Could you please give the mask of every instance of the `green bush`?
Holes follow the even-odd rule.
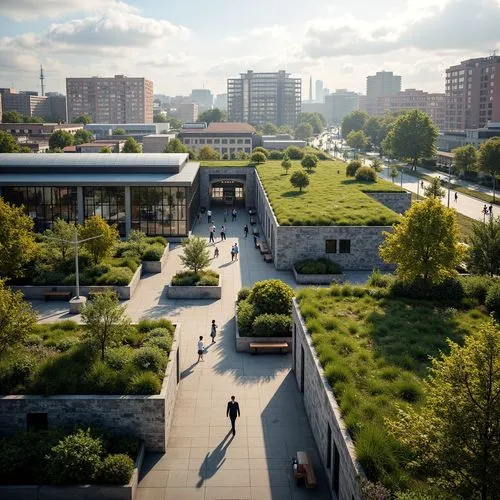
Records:
[[[159,261],[163,255],[165,247],[160,244],[155,244],[153,245],[149,245],[142,254],[142,260],[147,261]]]
[[[113,268],[108,272],[97,279],[97,285],[104,285],[125,286],[129,284],[133,276],[133,272],[127,267],[121,267],[117,268]]]
[[[157,327],[152,329],[147,332],[147,337],[149,338],[170,336],[171,332],[168,328],[161,327]]]
[[[164,247],[166,247],[167,243],[167,239],[161,236],[154,236],[156,237],[152,237],[148,238],[148,240],[161,245]]]
[[[256,311],[254,306],[247,300],[243,300],[238,303],[238,326],[239,332],[241,336],[249,336],[252,331],[252,325],[254,320],[256,316]]]
[[[162,368],[164,368],[166,361],[165,353],[156,347],[152,346],[147,346],[141,348],[134,352],[132,359],[132,361],[137,368],[144,371],[152,371],[158,374]]]
[[[469,298],[473,298],[478,299],[479,303],[484,304],[486,299],[487,294],[489,289],[495,282],[493,279],[487,276],[472,275],[470,276],[466,276],[460,277],[460,281],[462,284],[464,290],[465,296]]]
[[[252,335],[259,337],[291,337],[291,317],[283,314],[263,314],[258,316],[257,316],[253,322],[252,329]]]
[[[114,261],[115,263],[115,267],[120,268],[126,268],[130,269],[133,273],[136,271],[139,266],[139,258],[135,256],[134,257],[130,256],[125,256],[120,259],[115,259]]]
[[[170,333],[174,332],[175,328],[171,321],[165,318],[155,319],[150,319],[144,318],[146,319],[141,319],[138,323],[136,327],[137,331],[141,333],[145,333],[149,332],[154,329],[159,328],[163,328],[167,329]]]
[[[156,347],[164,351],[168,354],[170,353],[172,346],[173,339],[170,335],[169,336],[163,337],[154,337],[146,340],[146,341],[148,345]]]
[[[150,371],[146,371],[133,376],[130,382],[127,390],[129,394],[138,394],[145,395],[158,394],[161,389],[161,382],[158,376],[154,373]]]
[[[105,360],[108,365],[112,368],[116,370],[121,370],[126,364],[130,362],[132,357],[133,351],[130,347],[124,346],[118,346],[120,347],[110,348],[105,351]]]
[[[123,485],[129,482],[134,469],[134,462],[127,454],[111,454],[104,458],[100,465],[98,473],[98,482],[104,484],[118,484]]]
[[[363,166],[356,170],[355,177],[357,181],[375,182],[377,178],[377,174],[375,170],[372,168],[367,166]]]
[[[218,286],[219,284],[219,277],[204,273],[202,273],[202,275],[199,280],[196,284],[198,286]]]
[[[293,289],[282,281],[277,279],[273,279],[256,282],[253,286],[248,299],[255,307],[259,314],[269,313],[272,314],[291,314],[292,299],[294,295]]]
[[[304,155],[304,151],[302,149],[295,146],[290,146],[283,152],[287,154],[290,160],[300,160],[302,159]]]
[[[204,270],[196,273],[193,271],[182,271],[175,274],[172,279],[171,285],[176,286],[217,286],[219,283],[219,275],[215,271],[209,270]]]
[[[107,451],[111,454],[125,454],[134,460],[136,459],[140,448],[140,441],[137,437],[129,435],[112,435],[108,437],[108,442]]]
[[[488,310],[500,317],[500,283],[496,283],[490,287],[487,293],[486,297],[485,304]]]
[[[93,481],[99,469],[103,452],[103,444],[100,438],[93,437],[89,429],[85,430],[79,429],[75,433],[65,437],[56,445],[51,450],[48,457],[50,465],[50,478],[54,484],[86,484]]]
[[[326,258],[320,258],[318,259],[308,259],[300,261],[295,264],[295,268],[298,274],[340,274],[342,271],[340,265]]]
[[[239,302],[247,299],[251,291],[252,290],[248,287],[242,287],[238,292],[237,296],[237,300],[238,304]]]
[[[87,393],[110,394],[120,392],[120,374],[111,366],[104,361],[96,360],[89,368],[88,366],[84,378],[85,378],[84,382],[87,389]]]
[[[385,274],[381,272],[377,269],[374,269],[370,275],[367,284],[368,286],[380,288],[389,288],[394,281],[394,276],[389,274]]]
[[[461,283],[458,279],[450,278],[438,284],[430,285],[422,280],[418,279],[410,283],[406,283],[399,280],[395,280],[390,289],[391,295],[395,297],[403,297],[416,299],[456,302],[462,300],[464,296],[464,291]]]
[[[269,152],[268,157],[269,160],[282,160],[283,158],[284,153],[281,151],[273,150]]]
[[[354,161],[349,162],[346,168],[346,175],[350,177],[355,177],[357,170],[362,167],[361,162],[357,160],[352,160]]]

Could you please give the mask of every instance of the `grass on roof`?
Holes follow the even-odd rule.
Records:
[[[345,175],[346,163],[339,161],[320,161],[315,171],[309,175],[310,183],[301,193],[291,185],[290,180],[292,173],[298,170],[303,170],[299,161],[294,161],[287,175],[281,166],[281,161],[268,161],[257,166],[257,170],[280,226],[320,226],[335,225],[348,226],[352,225],[373,226],[386,226],[391,225],[399,221],[399,215],[375,200],[366,193],[370,191],[387,192],[405,192],[401,188],[379,177],[376,182],[360,182]]]

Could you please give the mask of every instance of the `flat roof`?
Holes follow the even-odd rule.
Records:
[[[202,134],[225,133],[256,133],[256,129],[251,125],[247,123],[233,122],[211,122],[207,128],[185,128],[181,129],[180,134]]]

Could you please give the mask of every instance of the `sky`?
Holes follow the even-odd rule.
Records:
[[[329,90],[343,88],[366,93],[366,76],[385,69],[402,76],[402,88],[416,88],[431,92],[444,92],[445,68],[466,59],[491,55],[495,49],[500,53],[500,0],[349,0],[341,3],[337,0],[253,0],[249,2],[222,0],[0,0],[0,87],[13,87],[19,90],[40,90],[39,67],[44,66],[46,91],[65,92],[65,77],[111,76],[118,74],[145,77],[153,81],[155,94],[188,95],[193,88],[208,88],[215,94],[225,92],[227,80],[251,69],[256,72],[285,70],[302,79],[302,95],[305,100],[309,93],[309,78],[320,79]]]

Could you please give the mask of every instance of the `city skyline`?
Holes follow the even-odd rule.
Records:
[[[295,0],[286,3],[280,0],[271,4],[256,0],[251,6],[230,4],[225,0],[215,0],[209,4],[197,4],[194,0],[168,5],[159,2],[103,0],[90,0],[83,4],[74,0],[48,0],[44,2],[3,0],[0,21],[0,87],[13,86],[20,90],[40,90],[39,66],[44,65],[46,90],[65,92],[65,77],[113,76],[120,73],[132,77],[144,77],[153,81],[155,92],[170,95],[188,95],[191,89],[208,88],[215,94],[225,93],[227,80],[251,69],[257,72],[285,70],[302,79],[302,92],[305,97],[310,74],[330,89],[343,88],[366,93],[366,76],[385,70],[403,76],[402,88],[416,88],[431,92],[445,92],[445,68],[470,58],[487,56],[500,47],[497,31],[500,20],[500,2],[496,0],[409,1],[403,4],[390,0],[368,5],[359,0],[335,7],[323,0],[311,0],[303,13],[303,4]]]

